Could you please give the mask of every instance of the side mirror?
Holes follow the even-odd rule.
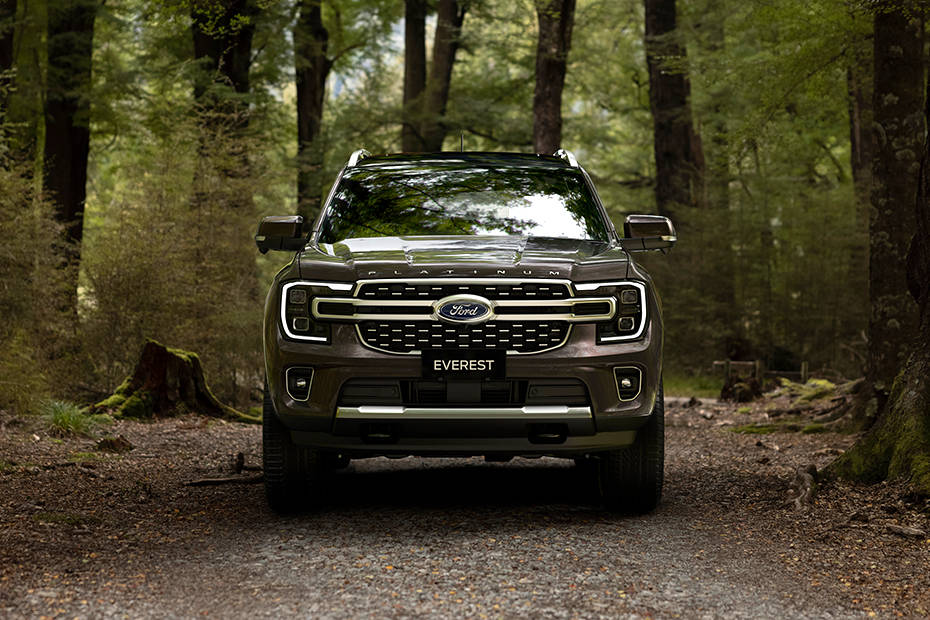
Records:
[[[677,240],[677,233],[670,219],[662,216],[633,214],[627,216],[624,223],[624,237],[621,241],[624,248],[628,251],[662,250],[673,247]]]
[[[295,252],[301,250],[306,243],[306,236],[302,231],[303,217],[296,215],[287,216],[268,216],[263,218],[254,239],[260,252],[264,254],[271,250],[275,250]]]

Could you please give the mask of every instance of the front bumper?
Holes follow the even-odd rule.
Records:
[[[339,402],[340,389],[349,379],[420,379],[422,372],[420,357],[385,353],[362,346],[352,324],[333,324],[331,345],[285,340],[274,321],[268,321],[265,334],[266,364],[269,388],[279,417],[298,444],[356,455],[395,454],[442,455],[504,454],[548,454],[568,456],[618,448],[634,442],[636,430],[645,423],[653,409],[661,375],[661,323],[650,322],[641,339],[613,344],[596,344],[595,324],[576,324],[565,346],[533,355],[509,355],[506,362],[506,378],[514,380],[552,378],[581,380],[588,392],[588,402],[562,406],[491,407],[454,405],[362,406],[351,407]],[[308,400],[299,402],[291,398],[285,388],[285,371],[293,366],[313,367],[312,389]],[[620,400],[614,373],[615,367],[636,367],[642,374],[640,394],[630,400]]]

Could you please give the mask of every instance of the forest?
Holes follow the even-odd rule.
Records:
[[[91,404],[107,396],[130,373],[147,338],[199,353],[212,389],[221,401],[245,409],[261,400],[261,314],[267,284],[286,257],[257,254],[252,238],[262,215],[297,213],[311,221],[349,154],[362,147],[374,153],[453,150],[548,153],[569,148],[592,176],[615,224],[631,213],[655,213],[672,217],[680,236],[674,252],[646,260],[662,295],[666,326],[666,377],[707,378],[717,360],[760,360],[769,368],[790,371],[805,366],[836,383],[865,377],[845,418],[850,430],[869,430],[857,446],[832,465],[835,473],[873,481],[904,474],[930,494],[930,204],[927,193],[926,7],[916,0],[843,0],[740,2],[729,0],[88,0],[0,0],[0,351],[0,408],[28,412],[51,398]]]

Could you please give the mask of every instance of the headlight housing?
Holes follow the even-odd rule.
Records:
[[[314,296],[348,295],[353,285],[349,283],[327,282],[296,281],[282,284],[280,294],[280,316],[282,331],[287,338],[292,340],[322,343],[329,343],[331,331],[329,325],[314,320],[311,313],[311,304]]]
[[[647,318],[646,293],[646,286],[642,282],[630,280],[626,281],[595,283],[585,283],[577,284],[576,288],[579,292],[603,294],[609,290],[614,294],[617,300],[617,309],[616,314],[610,322],[599,323],[597,327],[597,342],[606,344],[631,340],[641,337],[645,330]]]

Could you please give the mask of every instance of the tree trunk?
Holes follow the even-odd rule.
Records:
[[[461,30],[465,15],[466,8],[456,0],[439,0],[432,59],[423,108],[423,120],[421,132],[423,143],[423,150],[427,152],[441,152],[447,129],[444,120],[450,89],[451,78],[457,50],[460,42]]]
[[[63,263],[74,272],[63,304],[76,310],[77,280],[77,269],[80,259],[89,149],[90,125],[90,95],[94,24],[98,5],[98,0],[54,0],[49,2],[47,32],[48,67],[45,108],[44,186],[53,201],[56,220],[64,226]]]
[[[905,288],[900,293],[909,294],[917,303],[918,326],[915,339],[898,337],[898,346],[903,349],[911,345],[911,353],[894,380],[887,403],[872,428],[848,451],[831,464],[830,471],[835,475],[871,482],[900,477],[908,477],[918,493],[930,497],[930,138],[926,138],[921,150],[921,161],[916,180],[916,210],[892,197],[873,207],[880,212],[877,217],[873,212],[873,223],[894,215],[910,216],[914,231],[904,265],[900,266],[904,279],[889,271],[885,275]],[[888,109],[897,106],[892,97],[881,97],[879,92],[903,97],[912,84],[901,84],[894,90],[894,79],[881,73],[921,65],[922,45],[913,45],[923,27],[908,22],[900,7],[897,13],[876,13],[875,51],[876,55],[875,117],[879,130],[873,170],[876,183],[888,183],[887,178],[878,179],[902,154],[888,143],[893,139],[900,140],[900,150],[922,137],[922,125],[915,122],[912,111],[902,108],[893,113]],[[923,99],[922,117],[930,124],[930,92]],[[897,128],[893,135],[882,135],[898,123],[906,124],[914,135],[906,136],[903,127]],[[888,196],[889,188],[881,187],[873,191],[873,196]],[[877,160],[890,155],[894,161],[882,163]],[[909,92],[907,99],[913,106],[915,97]],[[905,171],[901,170],[900,180],[905,180]],[[897,61],[888,62],[893,54]],[[913,156],[906,161],[913,163]]]
[[[8,125],[10,119],[8,114],[10,93],[14,77],[14,40],[16,9],[16,0],[0,0],[0,168],[6,168],[11,164],[10,157],[13,150]]]
[[[300,0],[300,16],[294,29],[298,138],[297,213],[303,216],[306,224],[311,226],[320,203],[322,194],[322,178],[323,150],[319,140],[321,130],[327,77],[333,63],[327,56],[329,34],[322,21],[321,0]]]
[[[699,249],[696,257],[700,271],[696,276],[703,281],[714,283],[706,290],[715,303],[710,310],[716,328],[728,350],[742,340],[735,287],[735,267],[732,246],[732,228],[730,208],[730,149],[727,102],[732,96],[731,89],[725,83],[716,83],[708,89],[708,100],[707,118],[703,119],[703,126],[709,134],[709,140],[705,142],[707,154],[706,184],[708,209],[690,231]],[[729,9],[722,0],[706,0],[701,8],[698,27],[702,34],[700,38],[704,53],[711,57],[719,57],[725,53],[725,22]],[[697,144],[697,134],[693,133],[694,143]],[[691,222],[676,222],[680,225],[687,225]]]
[[[534,120],[534,148],[537,153],[550,155],[560,148],[562,127],[561,105],[574,19],[575,0],[535,0],[539,32],[536,59],[536,79],[533,104]]]
[[[916,223],[913,206],[917,191],[921,145],[924,129],[923,109],[924,81],[922,22],[907,16],[921,14],[915,1],[912,12],[892,0],[888,0],[876,9],[874,20],[874,89],[873,93],[874,135],[871,202],[869,288],[871,311],[869,326],[869,360],[868,379],[875,389],[881,406],[906,355],[905,350],[917,326],[915,305],[906,291],[906,256]]]
[[[709,95],[710,102],[709,111],[710,118],[704,121],[711,134],[708,148],[706,177],[707,203],[712,209],[729,210],[730,148],[727,120],[728,116],[727,104],[732,94],[726,85],[718,84],[710,88]],[[703,40],[706,51],[709,55],[718,56],[725,52],[725,21],[728,8],[724,4],[723,0],[707,0],[700,26],[705,32]]]
[[[867,482],[873,482],[900,477],[908,477],[918,494],[930,497],[930,202],[927,190],[930,178],[927,172],[930,143],[924,149],[920,190],[917,202],[917,229],[908,259],[907,274],[912,293],[919,304],[920,326],[911,348],[912,352],[894,382],[887,402],[874,425],[853,447],[830,466],[830,471],[835,475]]]
[[[703,191],[704,164],[700,139],[694,130],[690,102],[690,84],[687,76],[685,48],[677,41],[676,0],[645,0],[645,44],[650,86],[650,105],[654,122],[654,153],[656,165],[656,179],[655,190],[658,213],[672,218],[678,207],[699,206],[704,202]]]
[[[18,2],[14,0],[0,0],[0,116],[7,125],[1,129],[0,144],[6,144],[6,158],[20,164],[21,175],[32,179],[34,172],[38,145],[37,138],[41,133],[39,125],[45,123],[46,75],[40,69],[40,57],[45,58],[48,3]]]
[[[405,0],[405,34],[402,147],[403,152],[422,152],[424,148],[423,138],[420,132],[423,93],[426,86],[426,62],[425,23],[427,6],[425,0]]]
[[[873,62],[871,52],[863,57],[857,55],[847,71],[847,85],[850,128],[850,161],[856,201],[856,219],[866,230],[869,224],[869,212],[873,158],[873,137],[871,128],[873,124],[872,99],[872,77],[871,66]]]
[[[8,119],[7,113],[9,90],[12,84],[14,61],[13,53],[14,33],[14,25],[16,13],[16,0],[0,0],[0,133],[0,140],[5,143],[6,137],[3,125]]]

